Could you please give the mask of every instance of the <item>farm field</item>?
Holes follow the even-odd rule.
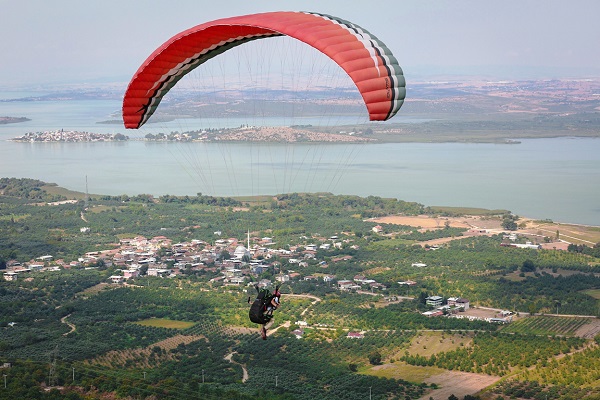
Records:
[[[403,362],[395,362],[373,367],[363,372],[364,374],[388,378],[404,379],[413,382],[432,384],[437,385],[437,388],[430,391],[418,400],[428,400],[431,396],[435,399],[446,399],[453,394],[461,398],[468,394],[476,393],[499,381],[501,377],[456,371],[448,371],[444,369],[433,367],[422,367],[409,365]]]
[[[583,293],[593,297],[594,298],[600,300],[600,289],[590,289],[592,290],[587,290],[583,291]]]
[[[152,318],[136,322],[135,323],[139,325],[146,326],[163,328],[174,329],[184,329],[192,327],[195,323],[194,322],[180,321],[173,320],[161,318]]]
[[[523,333],[537,335],[545,335],[578,336],[577,332],[587,332],[594,329],[598,324],[597,319],[585,318],[546,316],[531,316],[526,318],[522,318],[513,322],[502,329],[503,332],[518,333]],[[589,326],[589,328],[584,327]]]

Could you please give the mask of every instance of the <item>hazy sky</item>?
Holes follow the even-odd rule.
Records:
[[[422,77],[432,73],[472,74],[485,73],[498,78],[513,78],[520,75],[544,77],[571,76],[600,76],[600,0],[514,0],[494,1],[472,0],[359,0],[280,1],[251,0],[0,0],[0,86],[22,83],[72,83],[128,80],[140,64],[154,49],[176,33],[198,24],[222,17],[277,10],[314,11],[335,15],[362,26],[385,42],[398,59],[407,77]]]

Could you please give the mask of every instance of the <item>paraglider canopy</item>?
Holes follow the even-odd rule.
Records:
[[[288,36],[303,42],[325,54],[348,74],[358,89],[365,103],[370,120],[379,121],[387,120],[395,115],[403,103],[405,95],[405,82],[402,71],[396,59],[385,45],[368,31],[350,22],[328,15],[306,12],[269,12],[221,19],[205,23],[186,30],[174,36],[153,52],[139,68],[129,84],[123,100],[123,120],[126,128],[139,129],[155,111],[164,95],[185,75],[208,60],[232,48],[254,40],[277,36]]]

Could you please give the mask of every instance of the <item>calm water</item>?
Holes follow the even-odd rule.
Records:
[[[87,176],[89,193],[112,194],[172,194],[251,195],[301,191],[326,191],[340,194],[375,195],[419,202],[426,205],[466,206],[508,209],[517,214],[535,218],[549,218],[556,221],[600,225],[600,139],[569,138],[524,140],[519,144],[458,144],[454,143],[319,145],[303,144],[195,143],[191,144],[130,142],[122,143],[16,143],[5,140],[26,132],[60,128],[112,133],[126,131],[117,126],[95,125],[97,121],[114,118],[109,115],[119,110],[119,103],[112,101],[85,101],[76,103],[0,103],[0,115],[26,116],[34,120],[23,124],[0,125],[0,176],[38,178],[73,190],[84,191]]]

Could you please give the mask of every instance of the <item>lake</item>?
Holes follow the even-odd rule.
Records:
[[[154,128],[138,133],[123,130],[119,125],[97,125],[97,121],[115,118],[110,115],[119,110],[119,102],[86,100],[78,102],[32,102],[0,103],[0,115],[33,118],[30,122],[0,126],[0,176],[36,178],[74,190],[85,191],[87,177],[89,192],[99,194],[154,194],[193,195],[197,193],[222,196],[256,195],[306,191],[390,197],[431,205],[464,206],[511,210],[515,214],[535,218],[600,226],[600,138],[527,139],[515,144],[419,143],[345,144],[219,143],[157,143],[138,141],[119,143],[18,143],[6,140],[26,132],[60,128],[105,133],[121,132],[139,138]]]

